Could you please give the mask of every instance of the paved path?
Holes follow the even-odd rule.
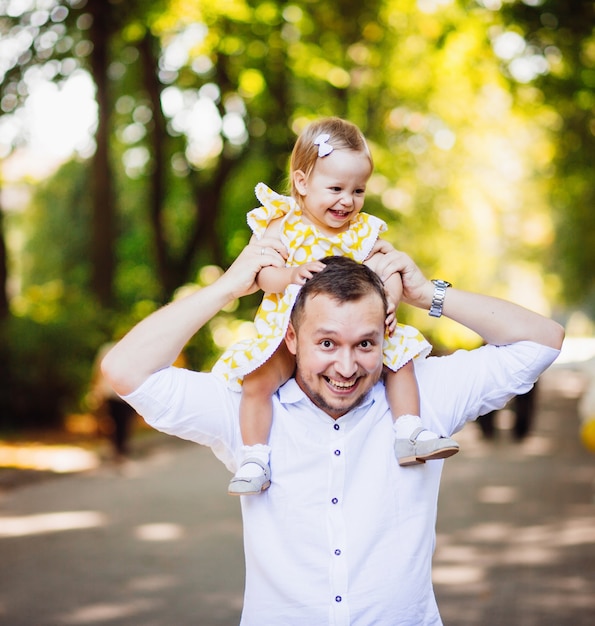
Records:
[[[8,626],[236,626],[242,603],[243,565],[239,502],[225,494],[228,475],[205,448],[159,436],[158,444],[120,475],[108,466],[83,474],[52,478],[0,492],[0,624]],[[492,443],[483,442],[474,423],[458,435],[463,452],[446,462],[441,500],[435,568],[435,587],[446,626],[593,626],[595,622],[595,455],[585,451],[577,440],[576,377],[565,371],[551,371],[544,377],[540,392],[538,420],[532,435],[520,445],[511,440],[506,430]]]
[[[494,442],[483,441],[475,424],[468,425],[458,437],[463,450],[445,464],[439,511],[437,548],[434,563],[435,588],[444,623],[449,626],[595,626],[595,454],[585,451],[578,438],[579,423],[576,413],[576,396],[582,378],[568,371],[552,369],[543,376],[539,390],[537,421],[530,437],[519,445],[505,432]]]

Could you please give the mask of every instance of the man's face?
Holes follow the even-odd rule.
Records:
[[[296,381],[309,398],[332,418],[337,419],[360,404],[367,393],[379,379],[383,368],[383,349],[385,313],[382,301],[378,294],[371,293],[357,301],[340,303],[325,294],[316,295],[306,301],[297,333],[291,323],[287,332],[286,341],[289,351],[297,357]]]

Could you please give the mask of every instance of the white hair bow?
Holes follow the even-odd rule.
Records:
[[[318,156],[323,157],[329,155],[333,150],[333,146],[332,146],[326,142],[331,138],[329,134],[324,133],[317,136],[314,140],[314,144],[318,146]]]

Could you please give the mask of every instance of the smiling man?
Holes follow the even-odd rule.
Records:
[[[392,421],[381,380],[386,300],[382,281],[398,271],[403,282],[403,302],[437,313],[436,309],[483,336],[487,346],[438,358],[432,356],[416,363],[424,426],[448,437],[477,416],[504,405],[513,396],[527,391],[558,354],[564,334],[559,324],[512,303],[452,288],[436,295],[437,286],[427,280],[409,257],[380,242],[367,267],[344,257],[325,259],[327,266],[300,289],[286,336],[287,348],[296,356],[296,376],[281,387],[274,399],[274,418],[270,437],[274,478],[270,488],[258,497],[242,498],[246,578],[242,626],[435,626],[441,623],[432,588],[431,567],[442,460],[406,468],[399,466],[392,448]],[[105,358],[103,370],[111,384],[155,428],[209,447],[234,472],[242,443],[238,418],[240,394],[231,390],[216,375],[172,368],[173,362],[188,340],[231,300],[254,291],[256,274],[267,265],[283,266],[282,253],[261,255],[262,246],[276,247],[274,239],[249,244],[218,282],[163,308],[137,325]]]

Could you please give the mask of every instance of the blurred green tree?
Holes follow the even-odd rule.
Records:
[[[297,134],[308,121],[321,115],[340,115],[358,123],[370,141],[376,165],[367,193],[366,208],[389,222],[388,239],[412,255],[428,274],[445,276],[461,286],[509,297],[538,309],[547,305],[534,297],[555,295],[557,262],[540,271],[550,254],[554,233],[547,193],[550,186],[560,208],[581,193],[581,208],[590,197],[585,142],[577,129],[562,138],[567,151],[555,150],[556,128],[580,109],[580,129],[589,127],[589,73],[592,38],[574,27],[558,33],[545,8],[559,3],[533,2],[540,9],[492,0],[372,0],[367,3],[257,0],[195,0],[50,0],[19,3],[0,1],[0,31],[9,38],[26,35],[23,56],[13,54],[1,88],[3,115],[13,115],[27,93],[26,70],[40,67],[56,80],[64,80],[78,67],[90,73],[95,84],[98,115],[94,156],[62,168],[48,184],[41,185],[26,215],[8,221],[26,235],[26,255],[19,264],[20,290],[11,303],[17,316],[48,325],[53,314],[59,323],[54,336],[66,331],[69,319],[60,308],[76,305],[92,325],[84,332],[97,341],[110,336],[124,322],[90,306],[93,301],[117,311],[147,310],[171,298],[181,284],[203,280],[201,268],[227,265],[250,237],[244,215],[256,204],[251,190],[260,179],[283,192],[288,157]],[[201,350],[191,350],[196,368],[209,363],[214,352],[233,339],[235,325],[213,325],[213,338],[199,337]],[[569,98],[565,89],[543,101],[547,81],[575,79],[578,71],[582,87]],[[434,341],[448,344],[477,342],[444,321]],[[398,314],[428,334],[434,330],[424,314],[405,310]],[[248,319],[259,296],[253,296],[228,316]],[[527,24],[537,15],[551,25],[534,35]],[[566,171],[576,154],[577,140],[582,166]],[[569,186],[559,184],[561,175],[573,171]],[[587,219],[576,212],[574,230]],[[86,356],[86,341],[72,342]],[[16,363],[19,342],[11,343]],[[562,38],[551,46],[546,36]],[[571,47],[580,41],[580,54]]]
[[[592,180],[593,159],[595,154],[595,4],[590,0],[542,0],[538,2],[515,2],[506,4],[503,11],[509,33],[522,37],[522,43],[506,62],[506,70],[512,81],[518,85],[517,92],[522,99],[527,81],[522,69],[531,64],[543,67],[543,71],[539,72],[530,83],[541,92],[542,105],[550,110],[549,128],[554,139],[555,153],[552,160],[549,194],[555,212],[556,236],[555,248],[549,264],[562,277],[563,291],[569,303],[582,305],[595,317],[595,220],[592,215],[595,204],[595,186]]]

